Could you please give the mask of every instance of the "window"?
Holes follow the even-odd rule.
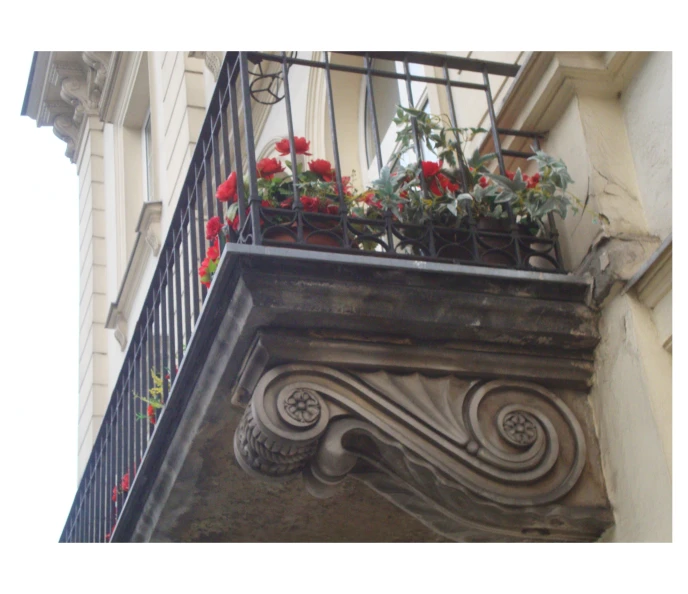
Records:
[[[153,183],[153,159],[152,155],[153,151],[152,146],[151,119],[149,110],[143,128],[143,145],[144,167],[145,190],[144,197],[144,202],[149,202],[154,200]]]

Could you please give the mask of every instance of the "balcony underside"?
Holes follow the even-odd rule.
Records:
[[[571,277],[528,272],[483,269],[296,250],[228,245],[146,456],[123,509],[113,540],[193,541],[411,541],[464,540],[595,540],[612,522],[587,395],[593,370],[592,353],[598,339],[595,314],[584,304],[589,286]]]

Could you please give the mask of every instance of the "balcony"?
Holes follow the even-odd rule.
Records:
[[[467,142],[494,155],[490,177],[509,188],[507,161],[526,167],[544,134],[499,128],[490,88],[490,76],[515,77],[518,66],[418,53],[325,54],[324,61],[307,60],[291,54],[227,53],[196,149],[102,425],[62,535],[62,542],[257,540],[595,540],[612,522],[587,395],[593,371],[593,351],[599,339],[596,314],[587,304],[589,283],[565,272],[553,214],[549,210],[536,231],[526,225],[515,201],[503,201],[498,224],[485,224],[477,207],[465,198],[477,171],[459,143],[452,144],[455,162],[445,179],[457,190],[433,192],[440,175],[417,164],[427,156],[418,84],[442,90],[448,130],[458,129],[456,90],[471,91],[485,98],[490,130]],[[376,80],[396,81],[406,120],[409,152],[388,170],[389,187],[412,196],[401,205],[351,189],[344,148],[356,134],[343,109],[347,77],[365,82],[367,164],[380,174],[394,152],[379,117]],[[322,81],[329,143],[326,170],[298,178],[309,167],[296,141],[294,76],[300,70]],[[270,118],[282,121],[291,177],[272,176],[256,153],[256,128]],[[205,239],[214,218],[225,223],[212,246]],[[456,72],[473,72],[483,82],[465,82]],[[241,180],[224,193],[217,191],[233,175]],[[510,150],[501,148],[505,136],[517,139]],[[440,217],[427,215],[439,203]]]

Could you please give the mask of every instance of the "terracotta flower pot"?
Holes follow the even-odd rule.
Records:
[[[314,223],[304,224],[303,233],[305,244],[326,247],[342,247],[341,230],[337,228],[337,223],[330,224],[329,222],[323,223]],[[276,226],[270,227],[263,232],[263,239],[271,242],[288,243],[296,243],[297,239],[297,226],[295,222],[287,226]],[[318,228],[311,230],[310,226]]]

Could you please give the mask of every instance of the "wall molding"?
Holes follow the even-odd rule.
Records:
[[[150,256],[157,257],[161,246],[161,236],[160,222],[162,211],[162,201],[145,203],[142,208],[136,228],[136,236],[134,248],[128,262],[116,300],[110,306],[107,317],[105,327],[115,331],[115,337],[120,345],[122,351],[126,349],[128,321],[131,316],[133,304]]]

